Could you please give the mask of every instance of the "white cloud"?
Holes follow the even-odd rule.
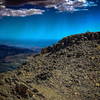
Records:
[[[21,16],[21,17],[34,15],[37,14],[43,14],[44,10],[36,9],[21,9],[17,10],[5,8],[3,7],[4,8],[0,8],[0,16]]]
[[[86,3],[88,1],[84,0],[77,0],[80,2]]]
[[[85,8],[87,7],[96,6],[98,6],[93,2],[91,2],[87,0],[61,0],[63,1],[54,5],[51,6],[59,10],[60,11],[67,11],[71,12],[83,10],[89,10]],[[49,6],[51,5],[47,6],[47,7],[51,7]]]
[[[91,2],[87,0],[62,0],[62,1],[54,3],[51,4],[53,5],[48,4],[44,7],[49,8],[53,8],[59,10],[61,12],[65,11],[70,12],[79,11],[84,10],[88,10],[88,7],[94,6],[98,6],[94,3],[96,2]],[[44,14],[42,13],[46,11],[45,10],[37,9],[32,9],[34,8],[30,9],[19,9],[17,10],[4,7],[6,6],[0,5],[0,16],[21,16],[21,17],[34,15],[37,14]],[[52,0],[51,1],[52,3]]]

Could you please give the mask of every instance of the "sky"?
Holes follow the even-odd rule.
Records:
[[[75,7],[69,9],[69,7],[63,10],[57,5],[58,8],[50,7],[51,8],[45,7],[47,8],[42,7],[38,8],[39,13],[36,13],[37,11],[33,14],[34,13],[27,12],[31,9],[36,9],[36,7],[34,8],[34,7],[29,5],[27,6],[23,6],[24,11],[24,15],[23,17],[23,13],[18,13],[21,11],[17,11],[19,10],[22,10],[22,8],[19,9],[18,10],[15,9],[14,14],[8,12],[12,10],[13,10],[13,8],[2,8],[8,10],[6,14],[5,15],[2,9],[2,13],[0,12],[1,15],[0,20],[0,43],[1,43],[8,40],[13,44],[14,43],[10,41],[16,41],[16,44],[20,45],[19,41],[49,41],[49,42],[46,43],[50,45],[50,41],[58,41],[59,40],[66,36],[68,36],[74,34],[82,33],[87,32],[93,32],[100,31],[100,7],[99,2],[96,3],[92,3],[92,5],[89,4],[87,5],[84,4],[85,7],[84,8],[82,4],[81,6],[83,7]],[[45,47],[45,45],[41,45],[39,44],[43,42],[39,42],[37,43],[35,42],[34,46],[40,46]],[[86,3],[86,0],[82,0],[82,2]],[[71,7],[73,3],[69,2],[71,5]],[[28,45],[30,45],[26,43],[27,42],[23,42],[25,43]],[[53,43],[55,42],[51,42],[51,44]],[[68,6],[68,3],[67,4]],[[65,7],[65,4],[64,5]]]

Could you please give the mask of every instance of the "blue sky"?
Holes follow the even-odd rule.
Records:
[[[42,15],[36,15],[24,17],[4,17],[1,19],[0,20],[0,39],[27,39],[25,40],[34,39],[59,39],[63,37],[68,35],[80,33],[88,31],[99,31],[100,29],[100,16],[99,9],[96,9],[96,7],[92,8],[91,7],[89,11],[84,11],[69,13],[66,12],[62,13],[56,12],[52,10],[54,9],[49,9],[51,10],[47,12]]]
[[[47,10],[44,14],[40,15],[35,15],[23,17],[4,17],[0,18],[0,40],[23,40],[28,41],[37,40],[59,40],[66,36],[79,33],[83,33],[89,31],[100,31],[100,10],[99,12],[100,6],[96,6],[94,7],[89,7],[89,10],[85,11],[72,12],[61,12],[61,13],[56,10],[52,9],[45,9]]]

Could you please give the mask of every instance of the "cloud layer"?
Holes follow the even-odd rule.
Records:
[[[5,8],[1,8],[3,9],[0,9],[0,16],[21,16],[21,17],[34,15],[35,14],[43,14],[44,10],[36,9],[21,9],[17,10]]]
[[[43,7],[47,8],[52,8],[56,9],[61,12],[66,11],[67,12],[71,12],[84,10],[88,10],[88,7],[94,6],[98,6],[95,4],[96,3],[88,0],[57,0],[59,1],[55,0],[55,3],[54,0],[46,0],[52,3],[44,4],[46,5]],[[30,9],[25,8],[27,9],[17,9],[19,10],[11,9],[7,8],[1,4],[0,9],[0,16],[22,16],[20,17],[24,16],[28,16],[36,14],[44,14],[42,13],[46,11],[45,10],[37,9],[32,9],[34,8]]]
[[[87,0],[62,0],[62,2],[58,2],[58,3],[54,5],[49,5],[45,7],[54,7],[54,8],[59,10],[60,11],[66,11],[71,12],[83,10],[88,10],[87,7],[96,6],[98,6],[94,3],[96,2],[92,2]]]

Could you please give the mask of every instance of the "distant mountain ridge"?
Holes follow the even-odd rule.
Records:
[[[16,47],[12,46],[4,45],[0,45],[0,59],[2,59],[8,56],[10,56],[20,54],[33,53],[34,51],[29,49]]]

